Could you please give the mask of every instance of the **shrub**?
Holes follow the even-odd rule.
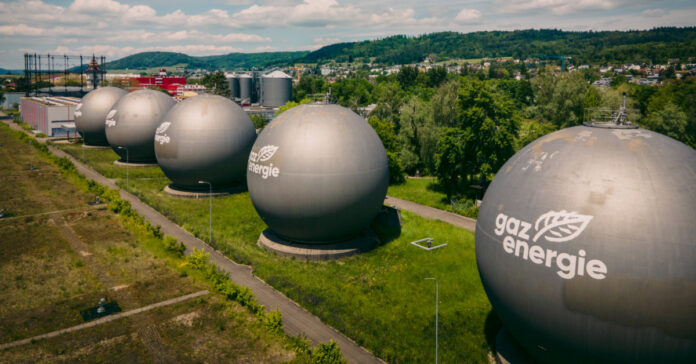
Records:
[[[172,253],[178,257],[183,257],[186,248],[184,244],[180,242],[175,238],[170,236],[164,236],[163,241],[164,246],[167,251]],[[159,226],[156,227],[159,228]]]
[[[282,316],[278,309],[266,313],[262,319],[262,322],[267,326],[269,330],[279,333],[281,333],[283,329]]]
[[[312,364],[342,364],[346,362],[337,344],[334,340],[330,340],[329,343],[321,343],[313,350],[312,355]]]

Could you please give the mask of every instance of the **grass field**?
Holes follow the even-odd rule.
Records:
[[[0,219],[0,311],[0,343],[6,343],[84,323],[80,311],[95,307],[100,297],[116,303],[125,311],[206,289],[213,291],[210,284],[199,277],[200,273],[183,265],[184,260],[167,253],[154,236],[126,228],[119,217],[104,208],[89,207],[86,203],[94,198],[69,182],[56,167],[42,159],[31,146],[16,139],[2,124],[0,130],[0,205],[11,217]],[[286,362],[294,359],[293,341],[280,333],[270,331],[256,316],[240,305],[215,293],[209,295],[142,313],[83,330],[0,351],[0,362],[253,362]],[[28,163],[39,169],[29,171]]]
[[[446,195],[439,186],[435,177],[423,177],[421,178],[407,178],[405,183],[398,185],[391,185],[388,190],[388,195],[402,199],[412,201],[424,205],[456,213],[467,217],[476,218],[479,210],[474,205],[474,199],[461,196],[456,196],[453,203],[447,199]],[[475,191],[470,191],[471,196],[475,196]]]
[[[402,212],[402,230],[399,235],[378,225],[373,226],[382,240],[382,246],[362,255],[325,263],[302,262],[278,257],[259,248],[256,244],[259,235],[266,227],[255,211],[247,192],[213,199],[213,240],[218,249],[235,261],[252,265],[255,274],[328,323],[389,362],[432,362],[434,358],[434,302],[435,288],[433,282],[423,280],[427,277],[436,277],[440,285],[440,358],[442,362],[465,363],[487,363],[492,337],[500,326],[491,308],[480,282],[475,260],[473,233],[442,222],[429,220],[407,212]],[[160,171],[143,169],[139,178],[131,176],[130,191],[201,239],[208,241],[208,200],[172,198],[161,191],[170,181],[160,176]],[[126,170],[112,169],[112,163],[117,157],[114,152],[87,150],[87,161],[95,169],[117,179],[122,186]],[[447,247],[439,251],[427,252],[412,246],[410,241],[432,236],[437,244],[448,243]],[[79,146],[60,146],[79,159],[81,152]]]

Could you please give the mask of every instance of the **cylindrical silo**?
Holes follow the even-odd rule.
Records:
[[[249,104],[251,103],[252,87],[252,77],[247,74],[243,74],[238,77],[239,87],[239,97],[242,104],[248,103]]]
[[[235,74],[232,77],[228,78],[228,80],[232,98],[239,98],[240,96],[240,89],[239,76]]]
[[[261,77],[261,98],[260,102],[263,106],[270,107],[277,107],[283,105],[292,99],[292,77],[281,71],[274,71]]]

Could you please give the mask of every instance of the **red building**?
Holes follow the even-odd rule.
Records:
[[[155,86],[166,90],[173,96],[177,94],[177,89],[181,86],[186,85],[186,77],[138,77],[133,79],[138,82],[140,88],[147,88],[151,86]]]

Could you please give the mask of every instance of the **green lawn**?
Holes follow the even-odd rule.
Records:
[[[465,216],[476,218],[479,210],[474,206],[473,199],[460,196],[455,196],[455,202],[451,203],[447,198],[446,194],[440,188],[435,177],[424,177],[420,178],[407,178],[405,183],[398,185],[391,185],[388,190],[388,195],[402,199],[412,201],[424,205],[456,213]]]
[[[432,362],[434,358],[434,303],[435,288],[432,281],[423,281],[427,277],[436,277],[440,285],[440,359],[444,362],[488,363],[487,355],[491,348],[488,339],[499,325],[480,283],[475,258],[473,233],[442,222],[425,219],[406,211],[402,211],[402,231],[398,235],[378,225],[373,226],[384,243],[370,252],[357,256],[324,263],[301,262],[276,256],[258,247],[256,243],[259,235],[266,227],[253,208],[247,192],[213,199],[213,235],[216,247],[234,261],[252,265],[255,274],[328,323],[389,362]],[[131,176],[130,190],[152,206],[203,240],[208,241],[208,200],[172,198],[161,191],[170,181],[157,172],[143,168],[140,177]],[[86,150],[87,160],[95,169],[107,171],[123,185],[125,172],[110,166],[117,157],[113,151],[110,157],[103,151]],[[447,246],[440,251],[428,252],[413,246],[409,242],[431,236],[438,244],[447,242]],[[82,151],[60,146],[75,156]]]

